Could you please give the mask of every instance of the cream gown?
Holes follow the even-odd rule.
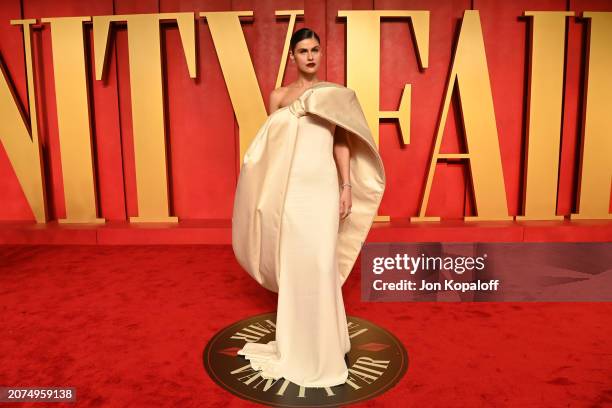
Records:
[[[336,248],[339,223],[339,180],[333,153],[333,137],[336,125],[316,115],[307,114],[299,118],[296,145],[282,215],[280,241],[280,271],[275,340],[265,343],[246,343],[238,353],[248,359],[253,369],[258,370],[263,378],[278,379],[282,377],[298,385],[306,387],[327,387],[345,383],[348,377],[348,370],[344,357],[351,348],[336,256]]]

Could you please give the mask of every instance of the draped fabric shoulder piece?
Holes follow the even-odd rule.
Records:
[[[339,222],[336,252],[341,285],[346,281],[377,213],[385,188],[385,170],[362,109],[354,91],[339,84],[324,81],[314,85],[289,105],[279,109],[268,116],[245,153],[241,168],[235,195],[232,218],[232,247],[239,264],[262,286],[274,292],[279,292],[279,247],[283,209],[296,142],[300,116],[315,115],[337,125],[336,132],[345,132],[351,152],[350,165],[350,181],[352,185],[352,213]]]

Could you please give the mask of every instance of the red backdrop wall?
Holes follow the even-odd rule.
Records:
[[[434,137],[461,17],[466,9],[480,10],[500,142],[509,213],[520,214],[522,200],[529,41],[528,21],[521,16],[525,10],[572,10],[577,16],[583,11],[612,11],[612,2],[605,0],[520,0],[516,1],[476,0],[427,1],[423,0],[337,1],[308,0],[304,1],[135,0],[84,2],[76,0],[4,0],[0,5],[0,57],[14,88],[17,102],[28,113],[23,40],[20,28],[9,24],[9,19],[188,11],[254,10],[254,18],[243,18],[243,30],[265,101],[274,86],[288,23],[287,19],[274,17],[274,10],[305,9],[305,15],[295,27],[309,26],[320,34],[326,56],[318,78],[345,84],[345,18],[335,17],[340,9],[426,9],[431,11],[429,68],[419,72],[408,20],[383,19],[381,30],[381,110],[396,110],[404,83],[412,83],[412,113],[411,144],[402,146],[396,122],[381,122],[380,149],[387,173],[388,183],[379,214],[406,218],[417,214],[434,141]],[[162,33],[171,198],[171,213],[183,219],[230,219],[237,176],[238,128],[205,18],[200,18],[196,26],[198,78],[190,80],[176,24],[163,24]],[[124,220],[137,214],[130,103],[127,37],[125,26],[114,29],[108,75],[104,81],[95,81],[92,68],[93,54],[91,26],[86,25],[86,34],[92,121],[100,215],[108,220]],[[568,215],[575,210],[581,116],[586,24],[570,17],[568,27],[564,110],[558,206],[558,214]],[[33,47],[38,95],[41,137],[48,194],[49,215],[53,220],[65,216],[54,90],[50,28],[45,25],[35,31]],[[447,219],[458,219],[474,214],[466,165],[458,163],[439,163],[427,213]],[[0,147],[0,220],[34,220],[4,150]],[[455,100],[446,123],[442,152],[459,151],[462,147],[461,122],[458,105]],[[288,64],[284,84],[295,80],[294,67]]]

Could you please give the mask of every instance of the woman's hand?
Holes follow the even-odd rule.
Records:
[[[340,206],[339,204],[340,212],[340,218],[343,219],[347,217],[350,214],[352,205],[351,190],[350,186],[343,186],[340,197]]]

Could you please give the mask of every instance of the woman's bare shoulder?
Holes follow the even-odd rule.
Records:
[[[281,86],[272,90],[270,95],[272,96],[277,95],[283,95],[287,92],[288,88],[287,86]]]
[[[287,92],[288,88],[286,86],[282,86],[272,90],[269,97],[269,112],[273,112],[281,107],[282,100],[283,100]]]
[[[272,93],[281,94],[287,92],[287,87],[285,86],[280,86],[277,88],[272,90]]]

